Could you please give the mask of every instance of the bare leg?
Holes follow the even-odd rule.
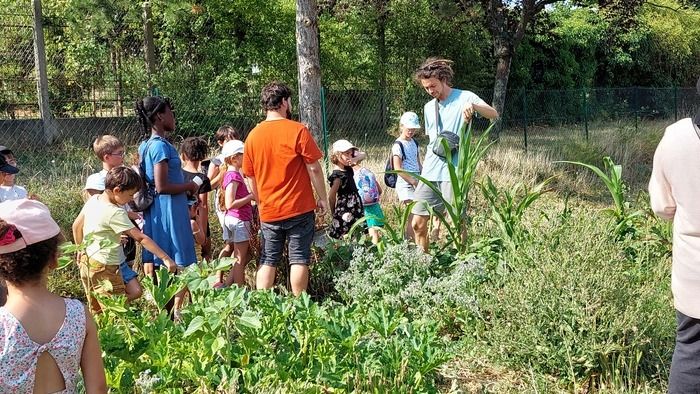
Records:
[[[380,237],[380,231],[378,227],[370,227],[369,230],[368,230],[372,240],[372,243],[376,245],[377,244],[379,243]]]
[[[234,247],[233,243],[229,243],[227,242],[224,247],[220,252],[218,258],[220,259],[223,257],[231,257],[234,251]],[[223,271],[218,271],[217,274],[217,282],[223,283],[224,281],[224,275]]]
[[[309,266],[306,264],[291,264],[290,269],[290,280],[293,294],[298,297],[302,292],[306,292],[308,286],[309,276]]]
[[[256,289],[260,290],[265,289],[270,289],[273,287],[276,274],[276,267],[264,264],[260,264],[257,271],[256,276]]]
[[[226,287],[230,286],[234,283],[240,286],[244,286],[245,282],[245,269],[249,260],[248,252],[249,246],[249,241],[245,241],[243,242],[238,242],[234,244],[234,251],[235,261],[230,270],[226,279],[225,284]]]
[[[441,223],[440,219],[436,216],[434,216],[432,222],[432,226],[431,237],[436,240],[439,239],[441,227]]]
[[[125,285],[127,301],[132,301],[141,297],[143,293],[142,287],[141,287],[140,283],[137,278],[133,278]]]
[[[429,216],[413,215],[412,226],[414,231],[415,239],[416,244],[427,254],[429,247],[428,226]]]
[[[410,213],[406,221],[404,236],[405,239],[412,240],[415,242],[415,235],[413,229],[413,222],[414,214]],[[408,205],[412,203],[414,201],[410,200],[406,200],[405,202],[404,200],[404,205]]]

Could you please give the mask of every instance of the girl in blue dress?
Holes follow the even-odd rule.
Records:
[[[146,182],[154,187],[156,194],[152,204],[144,213],[144,233],[150,237],[172,258],[180,269],[197,262],[194,241],[190,225],[187,200],[187,194],[195,194],[200,187],[194,180],[185,184],[178,152],[166,138],[170,132],[175,131],[175,120],[170,100],[160,97],[148,97],[136,102],[136,114],[146,133],[150,133],[150,138],[140,144],[138,151],[144,167]],[[161,260],[145,249],[142,254],[145,274],[154,276],[154,269],[162,264]],[[175,295],[175,317],[182,306],[186,290]]]

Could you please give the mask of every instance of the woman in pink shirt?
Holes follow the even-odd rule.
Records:
[[[651,207],[657,215],[665,219],[673,220],[673,255],[671,284],[677,320],[676,344],[673,356],[669,380],[669,393],[700,393],[700,110],[694,118],[685,118],[668,127],[655,152],[651,179],[649,185]],[[700,95],[700,78],[697,86]]]

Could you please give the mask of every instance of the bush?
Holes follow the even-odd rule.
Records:
[[[456,317],[463,319],[466,315],[478,314],[478,307],[475,297],[475,289],[486,277],[484,265],[478,258],[465,261],[456,260],[451,264],[441,263],[430,255],[422,253],[413,244],[388,244],[382,254],[377,254],[373,248],[362,247],[355,249],[348,270],[340,274],[336,282],[336,288],[345,301],[359,305],[384,305],[404,311],[410,318],[439,321],[442,325],[453,322]]]
[[[559,376],[580,392],[578,385],[585,381],[594,386],[613,386],[624,391],[648,380],[665,380],[665,365],[669,365],[674,338],[674,320],[669,286],[670,278],[667,260],[655,258],[651,260],[630,259],[624,251],[633,240],[614,242],[609,236],[605,221],[586,219],[596,215],[590,211],[584,211],[554,229],[541,234],[532,242],[526,243],[510,257],[512,271],[484,290],[480,302],[486,325],[482,336],[488,345],[505,363],[514,366],[528,365],[537,372]],[[658,248],[658,245],[636,243],[635,248]],[[656,256],[651,252],[636,254],[640,256]]]

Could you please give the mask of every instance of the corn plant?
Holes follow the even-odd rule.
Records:
[[[448,246],[453,245],[459,254],[466,252],[470,244],[467,229],[469,222],[468,211],[470,204],[469,198],[479,162],[484,158],[491,145],[488,136],[493,126],[493,122],[479,137],[474,136],[471,123],[465,123],[459,131],[460,140],[457,155],[457,166],[452,163],[452,154],[446,141],[440,140],[447,155],[446,160],[449,173],[454,201],[450,202],[433,183],[420,175],[410,174],[432,189],[441,200],[445,207],[445,214],[435,214],[431,209],[431,216],[435,215],[443,225],[447,232]],[[398,170],[392,172],[399,173],[406,171]]]
[[[604,170],[590,164],[580,162],[568,161],[558,161],[561,163],[567,163],[585,167],[594,172],[603,182],[607,188],[613,200],[614,206],[603,210],[603,213],[610,216],[614,219],[614,233],[616,239],[623,239],[626,235],[635,233],[635,221],[639,218],[644,215],[644,211],[639,209],[631,212],[631,204],[625,198],[625,194],[626,186],[622,178],[622,166],[614,163],[610,157],[607,156],[603,158],[604,166]]]
[[[538,184],[531,189],[519,182],[510,190],[499,190],[494,184],[491,178],[487,176],[486,181],[479,185],[484,196],[488,201],[492,211],[492,220],[497,224],[502,236],[508,245],[513,249],[517,248],[518,244],[522,240],[524,233],[522,226],[522,218],[527,208],[544,194],[548,191],[543,188],[553,179],[549,178]]]

